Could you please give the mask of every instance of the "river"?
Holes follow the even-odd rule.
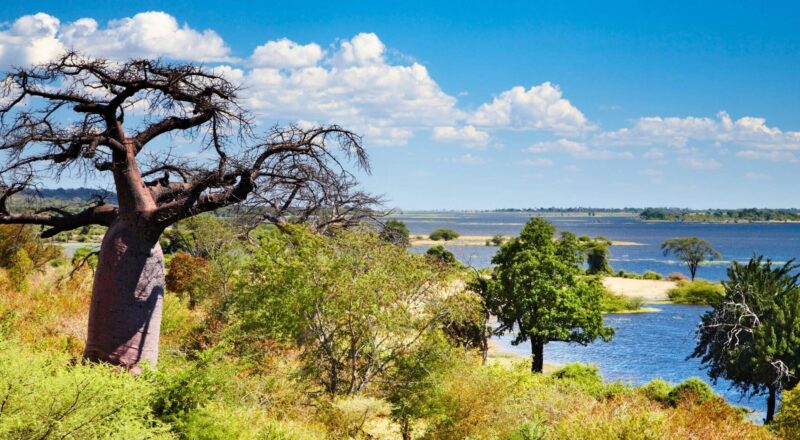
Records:
[[[683,236],[695,236],[708,240],[722,255],[722,260],[700,266],[697,276],[712,280],[726,279],[726,269],[731,260],[746,261],[754,254],[762,254],[780,263],[800,255],[800,223],[732,223],[644,222],[633,216],[593,216],[543,215],[560,230],[568,230],[578,235],[603,236],[615,241],[636,242],[638,246],[611,246],[611,260],[614,269],[640,273],[651,270],[666,274],[675,272],[688,273],[683,263],[662,254],[660,244],[666,239]],[[609,343],[598,342],[584,347],[576,344],[550,343],[545,346],[545,361],[560,364],[580,362],[597,364],[604,379],[613,381],[618,380],[638,385],[659,377],[676,384],[692,376],[698,376],[710,383],[710,379],[697,359],[687,359],[695,346],[694,330],[707,307],[667,304],[656,306],[662,311],[653,313],[606,315],[605,322],[616,330],[615,338]],[[396,218],[405,222],[413,235],[426,235],[437,228],[451,228],[463,235],[495,235],[516,236],[530,217],[530,213],[462,212],[415,212],[398,214]],[[497,248],[489,246],[448,246],[462,262],[477,267],[487,267]],[[748,399],[730,387],[729,382],[721,381],[711,386],[731,403],[748,407],[760,414],[765,411],[765,399],[760,396]],[[500,350],[530,356],[528,343],[518,346],[511,345],[512,335],[496,337]],[[411,247],[414,252],[424,252],[428,246]]]

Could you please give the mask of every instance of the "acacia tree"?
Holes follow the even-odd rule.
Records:
[[[501,330],[516,329],[517,335],[511,344],[517,345],[530,339],[533,357],[532,372],[541,372],[543,368],[543,349],[545,344],[552,341],[574,342],[585,345],[599,338],[608,341],[613,335],[613,329],[604,326],[601,307],[602,287],[596,278],[583,275],[583,255],[579,242],[572,233],[563,233],[559,239],[554,239],[555,229],[553,225],[539,218],[534,218],[527,223],[519,236],[502,245],[492,260],[496,267],[485,293],[487,307],[497,318],[502,326]]]
[[[164,229],[182,219],[232,205],[246,207],[251,214],[280,225],[295,221],[314,221],[321,230],[350,222],[377,200],[357,190],[354,176],[344,168],[347,160],[368,171],[368,160],[358,135],[334,125],[301,130],[298,126],[276,127],[261,136],[252,131],[251,116],[239,104],[236,87],[222,76],[200,66],[145,60],[117,62],[68,53],[49,63],[9,71],[2,84],[0,138],[0,223],[43,225],[42,237],[52,237],[60,232],[95,224],[107,226],[95,274],[84,357],[93,361],[105,361],[138,371],[140,362],[156,363],[164,284],[164,264],[159,239]],[[31,212],[9,213],[8,198],[21,191],[60,177],[64,173],[102,179],[96,174],[110,175],[119,201],[117,207],[98,199],[78,213],[55,207],[47,207]],[[200,153],[194,159],[174,155],[171,148],[176,140],[195,144]]]
[[[800,274],[791,274],[799,268],[791,261],[780,267],[773,267],[770,260],[765,261],[759,256],[752,259],[745,265],[734,262],[728,270],[728,280],[724,281],[725,295],[712,309],[704,314],[697,330],[698,343],[692,355],[700,360],[709,369],[709,374],[715,382],[719,377],[729,380],[744,393],[767,394],[767,410],[765,422],[769,423],[773,420],[777,396],[781,390],[794,388],[800,379],[798,368],[800,362]]]
[[[707,241],[697,237],[680,237],[664,241],[661,246],[664,255],[674,254],[677,258],[686,263],[690,272],[691,280],[694,281],[699,264],[704,261],[721,257],[720,253]]]

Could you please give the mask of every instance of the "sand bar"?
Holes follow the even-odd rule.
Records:
[[[615,293],[630,297],[639,297],[649,302],[656,301],[669,301],[667,293],[672,288],[676,287],[677,283],[673,281],[632,279],[616,277],[605,277],[602,282],[608,289]]]

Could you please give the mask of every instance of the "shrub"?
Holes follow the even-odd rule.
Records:
[[[676,406],[682,402],[692,404],[699,404],[707,400],[716,396],[712,388],[701,379],[696,377],[692,377],[677,385],[669,392],[667,397],[668,401],[671,406]]]
[[[506,237],[501,234],[496,234],[491,238],[487,240],[486,241],[486,246],[500,246],[506,241]]]
[[[669,395],[673,388],[673,386],[661,378],[656,378],[637,389],[638,392],[646,397],[650,400],[660,403],[665,404],[669,403]]]
[[[432,247],[427,250],[425,255],[437,262],[442,264],[453,265],[457,263],[457,260],[454,254],[443,246],[442,245],[438,245]]]
[[[664,278],[668,281],[687,281],[688,277],[687,276],[683,274],[678,272],[675,272],[668,275]]]
[[[110,366],[82,364],[70,365],[70,357],[53,353],[35,353],[7,342],[0,345],[0,388],[3,394],[2,415],[0,419],[0,438],[30,439],[35,438],[67,438],[71,439],[96,438],[167,438],[165,428],[151,417],[149,405],[152,394],[152,385],[143,378],[125,374]]]
[[[202,285],[209,277],[208,263],[203,257],[196,257],[182,251],[178,251],[171,259],[168,266],[168,270],[165,279],[165,283],[168,290],[188,299],[190,307],[194,307],[201,298]]]
[[[789,439],[793,439],[800,438],[800,387],[795,389],[782,392],[781,406],[775,419],[775,431],[784,438]]]
[[[663,276],[659,273],[652,271],[647,271],[643,272],[642,279],[649,280],[662,280]]]
[[[432,232],[429,236],[430,239],[436,241],[442,240],[447,241],[455,239],[461,235],[459,233],[451,229],[444,228],[442,229],[438,229]]]
[[[604,313],[613,313],[632,310],[638,310],[644,304],[644,299],[639,297],[630,297],[614,293],[607,289],[606,289],[603,295],[602,302],[602,309]]]
[[[404,246],[408,246],[410,242],[410,232],[407,226],[403,221],[397,220],[389,220],[384,223],[380,233],[380,238],[393,244]]]
[[[561,380],[569,381],[583,391],[591,395],[598,397],[602,392],[604,388],[603,381],[599,373],[598,366],[593,364],[571,363],[552,373],[552,376]]]
[[[724,295],[724,289],[722,285],[718,283],[714,283],[703,280],[697,280],[695,281],[680,281],[676,287],[668,291],[668,295],[671,301],[681,304],[696,304],[700,305],[713,304],[721,300]]]

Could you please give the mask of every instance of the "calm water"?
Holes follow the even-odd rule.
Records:
[[[635,314],[610,314],[605,316],[605,324],[615,329],[615,336],[610,343],[600,342],[584,346],[559,342],[550,343],[545,346],[544,357],[546,362],[561,364],[573,362],[593,363],[599,365],[601,374],[606,380],[619,381],[639,385],[659,377],[676,384],[692,376],[700,376],[731,403],[749,407],[760,413],[766,410],[765,399],[757,396],[750,400],[742,397],[737,391],[730,389],[730,383],[721,381],[712,385],[705,371],[701,367],[698,359],[687,360],[695,345],[693,333],[701,315],[708,309],[702,306],[695,306],[666,304],[657,306],[662,312]],[[530,357],[530,346],[527,342],[516,346],[510,345],[514,337],[509,334],[496,337],[502,351],[512,352]]]
[[[698,277],[714,280],[725,279],[725,271],[731,260],[746,261],[756,252],[781,263],[800,255],[800,223],[749,223],[727,224],[672,222],[643,222],[634,217],[618,216],[600,217],[545,215],[560,230],[567,230],[579,235],[604,236],[612,240],[635,242],[641,246],[611,246],[611,263],[614,269],[640,273],[650,269],[665,274],[675,272],[688,273],[683,263],[662,255],[659,245],[666,239],[682,236],[696,236],[708,240],[722,255],[722,260],[704,265],[698,271]],[[693,332],[706,306],[658,305],[662,312],[606,316],[606,324],[615,328],[616,334],[611,343],[596,343],[585,347],[573,344],[551,343],[545,346],[545,361],[555,363],[582,362],[598,364],[605,379],[641,384],[658,377],[676,383],[695,375],[711,382],[697,359],[687,360],[694,347]],[[413,235],[425,235],[438,228],[451,228],[463,235],[495,235],[516,236],[531,215],[527,213],[405,213],[395,216],[407,224]],[[497,248],[484,246],[447,246],[462,262],[477,267],[487,267]],[[759,412],[765,411],[764,399],[757,396],[752,400],[744,399],[724,381],[712,386],[731,403],[747,406]],[[530,356],[530,345],[511,346],[511,335],[497,337],[501,350]],[[413,251],[424,252],[427,247],[415,247]]]
[[[612,240],[641,243],[641,246],[611,246],[611,263],[614,269],[640,273],[651,270],[664,274],[675,272],[688,273],[683,263],[661,253],[660,244],[666,239],[683,236],[695,236],[708,240],[722,255],[722,260],[704,264],[698,271],[698,277],[714,280],[726,278],[725,271],[731,260],[746,261],[756,252],[777,262],[784,262],[791,258],[800,256],[800,223],[745,223],[729,224],[678,222],[643,222],[634,217],[621,216],[613,217],[571,217],[551,215],[544,217],[550,221],[560,230],[570,231],[578,235],[603,236]],[[433,230],[444,227],[454,229],[462,235],[493,235],[499,233],[508,236],[517,236],[531,214],[527,213],[408,213],[395,216],[407,224],[413,235],[427,235]],[[496,251],[496,247],[480,246],[447,246],[462,262],[477,267],[490,266],[490,260]],[[428,247],[411,248],[418,252],[424,252]]]

